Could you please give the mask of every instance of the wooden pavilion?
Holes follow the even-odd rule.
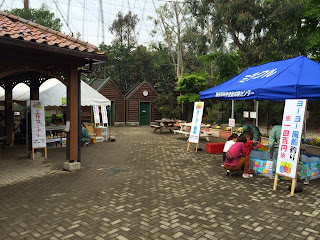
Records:
[[[78,160],[79,108],[79,91],[81,70],[78,69],[87,64],[91,65],[94,62],[107,60],[104,54],[99,54],[97,47],[88,43],[61,33],[40,25],[10,14],[0,11],[0,84],[5,90],[5,120],[7,143],[12,143],[13,118],[12,105],[12,88],[19,83],[26,83],[30,88],[30,100],[39,100],[39,86],[45,81],[50,78],[56,78],[63,82],[67,87],[67,112],[66,117],[70,124],[70,130],[67,137],[66,159],[73,162]]]

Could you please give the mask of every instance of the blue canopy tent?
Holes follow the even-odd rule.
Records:
[[[235,77],[215,87],[200,92],[200,98],[201,100],[213,98],[224,100],[247,100],[251,99],[260,100],[266,100],[283,101],[286,99],[301,99],[316,100],[320,99],[320,64],[304,56],[299,56],[299,57],[278,61],[268,63],[252,67],[250,67]],[[232,109],[232,119],[233,117],[233,107]],[[256,125],[258,122],[256,118]]]
[[[268,63],[261,65],[250,67],[235,77],[215,87],[200,92],[200,100],[212,98],[227,100],[246,100],[250,99],[263,100],[283,101],[286,99],[301,99],[316,100],[320,99],[320,64],[304,56],[300,56],[295,58]]]

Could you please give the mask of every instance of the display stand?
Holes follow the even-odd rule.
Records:
[[[188,142],[187,151],[188,153],[190,149],[191,142]],[[198,143],[194,143],[192,144],[196,144],[196,148],[195,152],[197,152],[198,148],[199,142]]]
[[[47,159],[47,147],[42,147],[44,148],[32,148],[32,158],[34,161],[35,157],[35,149],[44,149],[45,151],[45,159]]]
[[[301,142],[302,136],[303,127],[305,122],[305,117],[307,106],[307,100],[294,100],[286,100],[283,117],[281,135],[278,154],[277,159],[277,163],[275,176],[273,190],[276,190],[279,176],[286,177],[293,180],[292,181],[290,196],[294,196],[294,193],[297,181],[297,177],[298,165],[300,157]],[[293,158],[292,162],[288,162],[289,157],[288,156],[289,151],[290,151],[290,161],[292,157]],[[288,152],[287,149],[288,144],[290,147],[290,149]],[[291,170],[287,172],[286,168]],[[291,152],[291,149],[295,149],[294,151]],[[282,152],[282,146],[284,145],[283,150]],[[286,134],[283,133],[286,132]]]

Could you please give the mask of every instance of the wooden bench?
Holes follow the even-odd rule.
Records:
[[[163,127],[159,125],[150,125],[151,128],[154,128],[154,133],[157,129],[161,129]]]

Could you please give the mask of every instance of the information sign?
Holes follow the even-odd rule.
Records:
[[[229,118],[229,126],[231,127],[235,127],[235,119]]]
[[[106,106],[101,106],[102,123],[104,124],[108,124],[108,119]]]
[[[100,124],[100,119],[99,110],[99,106],[95,105],[94,107],[93,105],[94,113],[94,120],[95,124]]]
[[[245,118],[249,118],[249,112],[247,111],[243,111],[243,117]]]
[[[192,122],[192,125],[190,131],[189,142],[194,143],[198,143],[199,141],[199,137],[201,125],[202,119],[203,114],[204,102],[195,102],[194,107]]]
[[[281,135],[277,160],[276,173],[280,175],[288,177],[294,179],[296,178],[297,167],[299,159],[301,136],[303,128],[304,121],[306,109],[306,104],[307,100],[297,99],[299,100],[286,100],[284,110],[282,126]]]
[[[31,121],[32,141],[32,148],[45,148],[46,146],[46,140],[45,121],[44,107],[39,100],[31,100]]]

